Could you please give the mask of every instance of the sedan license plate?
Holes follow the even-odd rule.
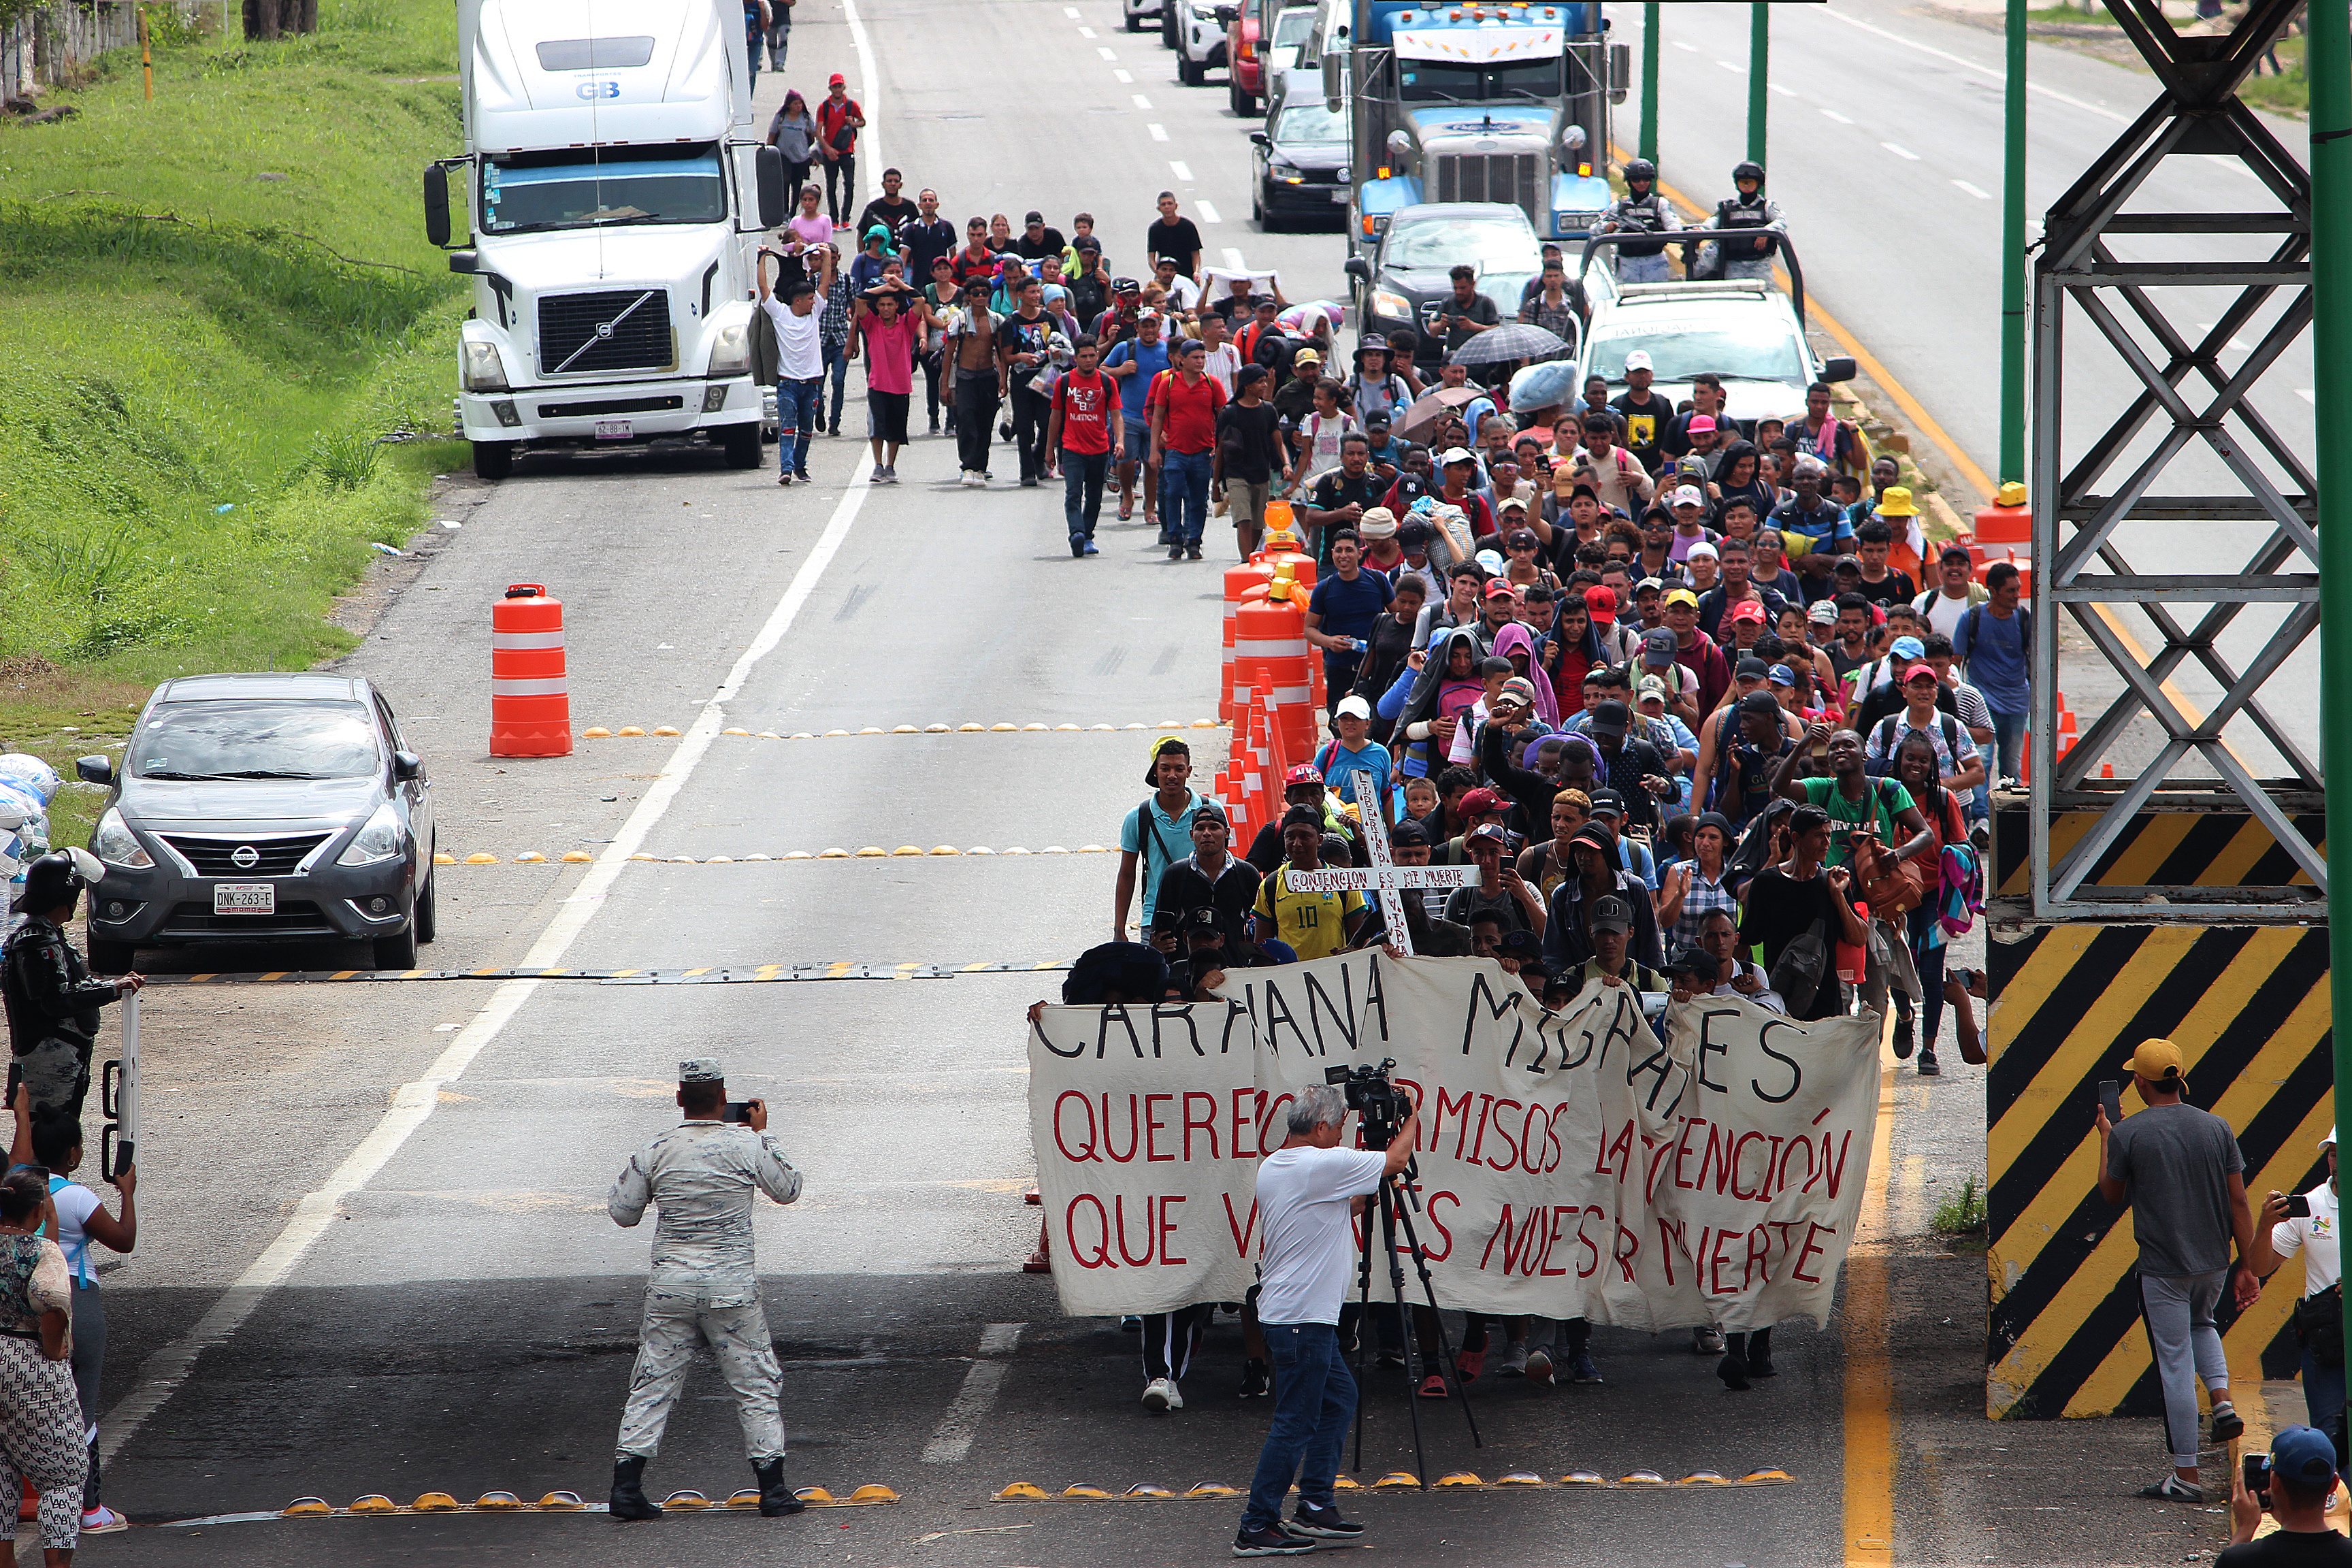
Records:
[[[595,425],[595,438],[602,440],[625,440],[633,437],[633,423],[629,420],[598,420]]]
[[[1344,187],[1333,189],[1330,194],[1332,201],[1336,204],[1344,205],[1349,204],[1351,198],[1351,192]]]
[[[274,883],[237,884],[221,883],[215,886],[215,914],[219,915],[274,915],[276,911]]]

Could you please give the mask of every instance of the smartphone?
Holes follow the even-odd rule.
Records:
[[[723,1107],[720,1121],[729,1123],[748,1123],[752,1102],[749,1101],[727,1102]]]
[[[2105,1112],[2110,1126],[2119,1125],[2123,1116],[2120,1100],[2120,1080],[2103,1080],[2098,1085],[2097,1090],[2100,1103]]]
[[[2242,1455],[2243,1483],[2245,1491],[2257,1496],[2268,1490],[2271,1458],[2267,1453],[2250,1453]]]
[[[2310,1200],[2307,1194],[2289,1194],[2285,1200],[2285,1214],[2290,1217],[2303,1218],[2311,1216]]]

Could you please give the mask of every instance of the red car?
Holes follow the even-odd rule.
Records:
[[[1227,25],[1227,58],[1229,66],[1229,101],[1234,114],[1244,119],[1255,115],[1265,92],[1265,77],[1261,50],[1262,17],[1269,16],[1276,6],[1269,0],[1242,0],[1242,4],[1220,7],[1220,13]]]

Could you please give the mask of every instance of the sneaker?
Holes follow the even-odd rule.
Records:
[[[1070,552],[1072,558],[1081,558],[1086,552],[1085,547],[1086,542],[1083,536],[1074,536],[1069,540]]]
[[[803,468],[796,470],[794,476],[795,481],[802,484],[811,484],[814,482],[813,476],[809,471]]]
[[[780,486],[788,488],[793,483],[793,475],[789,472],[781,472],[777,480]]]
[[[941,433],[941,425],[940,417],[935,415],[929,417],[929,428],[930,434],[935,436]]]
[[[1424,1377],[1418,1392],[1420,1397],[1426,1399],[1444,1399],[1449,1396],[1444,1379],[1439,1374],[1433,1373]]]
[[[1726,1349],[1726,1342],[1721,1331],[1711,1325],[1695,1328],[1692,1332],[1692,1351],[1694,1354],[1722,1354]]]
[[[85,1535],[118,1532],[127,1531],[131,1524],[128,1519],[108,1506],[102,1505],[96,1509],[88,1510],[83,1513],[80,1532]]]
[[[1777,1370],[1773,1363],[1769,1348],[1759,1350],[1752,1342],[1746,1359],[1749,1376],[1759,1378],[1777,1376]]]
[[[1013,426],[1009,419],[1001,422],[998,428],[999,438],[1003,441],[1009,442],[1013,439]]]
[[[1174,1383],[1165,1377],[1150,1380],[1140,1399],[1146,1409],[1158,1413],[1169,1413],[1182,1409],[1182,1401]]]
[[[1383,1344],[1375,1352],[1374,1366],[1402,1368],[1405,1363],[1404,1353],[1402,1347]]]
[[[2202,1504],[2205,1500],[2201,1487],[2181,1481],[2177,1475],[2168,1472],[2159,1481],[2139,1489],[2135,1495],[2141,1499],[2195,1504]]]
[[[1513,1341],[1507,1347],[1497,1367],[1498,1375],[1508,1377],[1525,1377],[1530,1353],[1525,1341]]]
[[[1576,1352],[1569,1361],[1570,1379],[1573,1384],[1597,1385],[1605,1382],[1593,1358],[1588,1351]]]
[[[1549,1387],[1554,1378],[1554,1365],[1549,1352],[1539,1346],[1528,1352],[1523,1373],[1532,1383]]]
[[[1040,482],[1038,479],[1033,476],[1022,478],[1019,482],[1021,488],[1038,488]]]
[[[1097,543],[1089,537],[1084,542],[1083,554],[1087,556],[1096,556],[1100,554]]]
[[[840,436],[840,425],[836,422],[828,426],[826,433],[829,437],[836,437]]]
[[[1915,1026],[1913,1017],[1906,1015],[1899,1015],[1895,1021],[1893,1038],[1893,1049],[1897,1060],[1908,1060],[1913,1054],[1915,1047]]]
[[[2235,1411],[2231,1402],[2224,1400],[2215,1402],[2211,1409],[2210,1430],[2212,1444],[2221,1445],[2242,1436],[2244,1430],[2244,1421]]]
[[[872,468],[869,477],[869,484],[878,485],[885,482],[885,468],[877,462]]]
[[[1245,1399],[1270,1397],[1272,1391],[1272,1382],[1268,1363],[1255,1358],[1249,1358],[1245,1363],[1239,1397]]]
[[[1269,1525],[1254,1530],[1244,1529],[1236,1535],[1232,1550],[1234,1557],[1260,1557],[1306,1554],[1317,1550],[1314,1539],[1291,1534],[1277,1525]]]
[[[1935,1052],[1931,1049],[1922,1049],[1919,1054],[1916,1070],[1919,1077],[1940,1077],[1940,1067]]]
[[[1318,1539],[1349,1541],[1358,1539],[1365,1533],[1365,1525],[1344,1519],[1335,1506],[1317,1507],[1302,1499],[1296,1510],[1292,1521],[1283,1527],[1292,1533]]]
[[[1990,824],[1979,820],[1970,830],[1969,838],[1972,845],[1981,853],[1989,849],[1990,839]]]
[[[1718,1363],[1717,1374],[1730,1391],[1746,1391],[1751,1388],[1748,1364],[1741,1356],[1727,1352]]]
[[[1202,550],[1197,543],[1186,546],[1187,558],[1192,561],[1199,561],[1202,559]]]
[[[886,466],[882,472],[882,483],[896,485],[898,481],[894,464]]]
[[[977,471],[965,469],[960,482],[965,488],[982,488],[985,483],[984,478]]]
[[[1484,1368],[1486,1351],[1483,1349],[1475,1352],[1465,1351],[1457,1352],[1454,1357],[1456,1373],[1462,1383],[1466,1384],[1476,1381]]]
[[[1183,553],[1183,547],[1180,544],[1171,544],[1168,548],[1168,559],[1172,562],[1181,559]]]

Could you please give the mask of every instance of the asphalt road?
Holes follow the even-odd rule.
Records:
[[[1774,6],[1769,74],[1769,187],[1788,216],[1811,295],[1862,340],[1984,474],[1999,468],[2003,37],[1931,9],[1876,0]],[[1740,7],[1674,5],[1664,10],[1659,151],[1663,178],[1705,206],[1728,193],[1730,167],[1745,156],[1749,18]],[[2039,43],[2029,46],[2028,239],[2039,240],[2042,216],[2156,96],[2154,78],[2070,49]],[[2066,332],[2064,461],[2071,466],[2142,389],[2123,359],[2077,314]],[[2116,542],[2138,572],[2242,573],[2271,531],[2232,525],[2136,523],[2118,531]],[[2125,210],[2200,213],[2277,210],[2265,187],[2234,158],[2188,155],[2166,160]],[[2307,331],[2259,380],[2250,400],[2294,452],[2310,452],[2314,375]],[[2292,656],[2267,688],[2269,709],[2316,762],[2317,704],[2316,640]],[[2163,468],[2153,494],[2244,493],[2211,449],[2200,441]],[[2235,289],[2151,289],[2176,328],[2198,342],[2235,296]],[[2225,237],[2174,243],[2111,242],[2122,260],[2208,260],[2267,253]],[[2265,647],[2279,615],[2252,605],[2220,640],[2222,654],[2242,669]],[[2224,731],[2263,777],[2281,772],[2274,751],[2242,717]],[[2286,301],[2272,300],[2220,353],[2233,374]],[[2159,429],[2142,429],[2097,489],[2112,494],[2149,453]],[[2086,714],[2121,682],[2093,668],[2087,652],[2074,706]],[[1983,500],[1943,457],[1914,440],[1919,458],[1960,488],[1953,500],[1964,513]],[[2175,678],[2202,710],[2217,706],[2221,688],[2193,665]],[[2272,132],[2300,160],[2308,133],[2299,122],[2268,121]],[[1614,28],[1639,48],[1642,10],[1612,7]],[[1638,124],[1638,86],[1615,127],[1618,142],[1631,149]],[[2120,616],[2146,647],[2162,646],[2144,615],[2126,609]],[[2136,321],[2132,340],[2159,363],[2169,357]],[[2302,489],[2257,453],[2255,465],[2289,491]],[[2188,400],[2201,410],[2214,395],[2192,380]]]
[[[647,1236],[611,1226],[603,1195],[630,1150],[667,1122],[676,1060],[719,1055],[735,1093],[766,1097],[808,1194],[757,1220],[797,1483],[894,1488],[901,1503],[777,1520],[684,1517],[623,1531],[601,1518],[461,1516],[146,1528],[86,1547],[93,1561],[367,1563],[540,1555],[567,1562],[1154,1564],[1223,1559],[1238,1510],[1221,1502],[993,1506],[1003,1485],[1246,1483],[1265,1415],[1234,1400],[1238,1332],[1221,1321],[1175,1419],[1145,1416],[1133,1342],[1108,1321],[1064,1319],[1047,1282],[1015,1271],[1033,1237],[1021,1010],[1058,977],[1055,975],[664,988],[540,982],[155,989],[149,998],[143,1247],[109,1276],[108,1498],[144,1525],[367,1494],[603,1492],[632,1346]],[[1055,492],[958,489],[950,445],[919,439],[895,489],[866,489],[862,442],[820,441],[810,489],[680,457],[527,464],[496,488],[452,479],[420,552],[358,601],[382,607],[352,663],[385,685],[434,770],[445,849],[503,862],[444,868],[436,964],[609,967],[1058,961],[1109,934],[1110,857],[1040,852],[1108,843],[1140,791],[1147,725],[1209,713],[1217,642],[1218,563],[1167,563],[1144,525],[1105,522],[1100,559],[1069,559]],[[2146,1424],[1988,1429],[1980,1420],[1982,1265],[1936,1242],[1928,1216],[1981,1163],[1981,1075],[1948,1049],[1942,1081],[1895,1076],[1867,1252],[1885,1309],[1781,1338],[1782,1376],[1755,1394],[1727,1396],[1682,1338],[1601,1333],[1601,1387],[1476,1389],[1486,1447],[1473,1450],[1454,1405],[1423,1408],[1431,1469],[1790,1472],[1779,1489],[1382,1495],[1362,1501],[1379,1548],[1432,1563],[1843,1563],[1854,1529],[1893,1529],[1901,1563],[2136,1562],[2214,1543],[2214,1521],[2158,1510],[2121,1531],[2096,1516],[2158,1457]],[[795,82],[846,69],[877,124],[868,157],[941,189],[949,213],[1095,210],[1114,258],[1138,255],[1153,193],[1173,184],[1220,259],[1283,266],[1294,299],[1339,288],[1337,236],[1260,236],[1246,226],[1246,144],[1218,85],[1185,91],[1156,41],[1123,33],[1108,1],[938,7],[856,0],[864,48],[833,0],[805,0],[793,46]],[[514,580],[546,581],[567,601],[575,722],[686,733],[584,742],[571,759],[514,763],[487,758],[487,605]],[[721,1495],[748,1482],[724,1390],[698,1371],[648,1482]],[[687,864],[515,865],[519,851],[734,858],[863,846],[992,847],[997,855]],[[1120,725],[1118,730],[768,740],[723,734],[971,722]],[[1366,1479],[1412,1460],[1402,1390],[1381,1384],[1370,1402]],[[208,952],[206,970],[341,967],[348,951]],[[1890,1377],[1856,1373],[1885,1347]]]

